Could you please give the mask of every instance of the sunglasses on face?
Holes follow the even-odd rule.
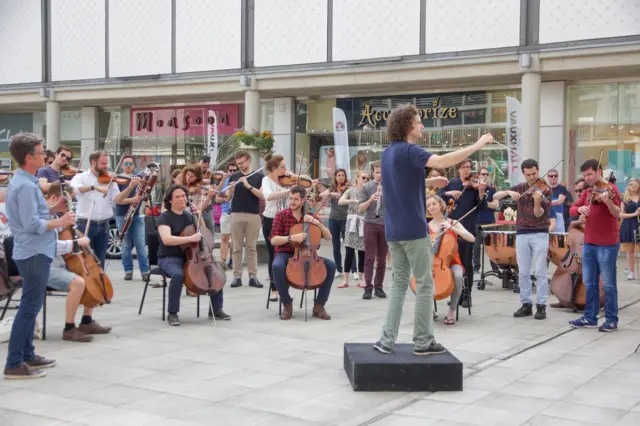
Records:
[[[548,175],[549,178],[556,178],[559,176],[557,175]]]
[[[126,166],[133,166],[133,162],[123,162],[123,165]]]
[[[490,174],[488,173],[481,173],[481,176],[487,176]]]
[[[575,190],[576,194],[580,194],[580,193],[584,192],[584,189],[577,189]]]
[[[228,172],[230,173],[234,173],[238,171],[237,169],[229,169]]]
[[[60,154],[62,158],[69,161],[73,159],[73,155],[69,156],[65,155],[67,154],[61,153],[63,154]]]

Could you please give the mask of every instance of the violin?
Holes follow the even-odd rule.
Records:
[[[458,252],[458,247],[457,236],[451,232],[445,232],[437,237],[434,243],[434,256],[432,260],[432,272],[434,284],[434,300],[441,300],[450,296],[454,290],[455,284],[451,268],[451,264]],[[449,200],[444,216],[444,225],[448,225],[448,217],[453,210],[455,204],[453,200]],[[410,284],[412,291],[416,293],[416,279],[413,275]]]
[[[213,171],[209,170],[203,174],[203,179],[207,179],[211,180],[212,179],[220,181],[224,176],[225,172],[223,171]]]
[[[101,184],[108,184],[112,182],[121,185],[129,184],[133,176],[129,176],[120,174],[115,174],[111,172],[107,172],[105,173],[101,173],[98,177],[98,182]]]
[[[594,184],[591,190],[591,203],[598,203],[602,202],[602,193],[608,192],[610,197],[613,201],[616,196],[615,192],[609,190],[611,185],[610,180],[614,173],[613,170],[610,175],[608,180],[600,179],[596,182]]]
[[[79,276],[82,277],[85,283],[85,289],[80,301],[82,305],[88,308],[93,308],[100,305],[111,303],[114,293],[112,284],[109,277],[104,271],[98,258],[90,247],[78,247],[78,251],[63,256],[67,269]],[[60,240],[77,240],[85,235],[74,226],[68,226],[57,235]],[[68,206],[71,204],[66,187],[65,176],[61,172],[59,178],[63,196]]]
[[[313,184],[313,180],[306,176],[300,176],[288,173],[284,175],[279,177],[279,184],[284,187],[300,186],[304,188],[310,188]]]
[[[462,184],[465,189],[470,187],[473,189],[478,189],[479,185],[481,181],[480,180],[479,175],[475,174],[466,179],[461,179]]]
[[[306,290],[315,289],[322,286],[327,276],[327,270],[323,259],[319,256],[318,251],[322,238],[322,233],[319,227],[313,224],[306,222],[294,224],[290,231],[290,235],[305,233],[306,237],[304,241],[300,243],[290,242],[294,247],[294,254],[289,260],[286,269],[286,276],[290,286],[300,290]],[[302,217],[305,217],[307,206],[305,201],[302,210]]]
[[[216,261],[213,256],[214,240],[213,236],[207,228],[201,226],[202,221],[200,211],[196,214],[192,210],[193,216],[193,223],[185,228],[179,236],[188,237],[200,232],[202,236],[201,240],[198,242],[181,245],[186,257],[186,261],[184,265],[184,283],[188,290],[193,293],[199,295],[213,295],[219,292],[223,288],[226,283],[226,274],[220,263]]]
[[[85,170],[75,168],[68,165],[67,165],[60,167],[59,172],[67,179],[72,179],[76,174],[84,172]]]

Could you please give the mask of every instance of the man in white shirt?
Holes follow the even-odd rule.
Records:
[[[128,187],[122,193],[114,181],[109,185],[99,183],[98,178],[99,174],[108,174],[108,153],[104,151],[96,151],[89,156],[90,170],[75,175],[70,184],[77,198],[76,216],[78,228],[84,233],[92,206],[95,202],[91,217],[90,227],[85,235],[91,240],[91,248],[104,266],[109,238],[109,221],[114,215],[113,204],[118,203],[123,203],[141,179],[137,177],[132,178]]]
[[[92,319],[93,308],[85,307],[79,327],[75,327],[75,319],[85,287],[85,280],[67,269],[63,256],[78,251],[80,247],[87,247],[91,244],[89,238],[83,237],[76,240],[56,240],[56,257],[52,262],[47,287],[62,292],[67,292],[65,315],[65,326],[63,332],[63,340],[77,342],[89,342],[93,340],[93,334],[106,334],[111,331],[111,327],[103,327]],[[47,200],[52,214],[64,214],[67,210],[61,187],[59,182],[54,182],[49,185]],[[60,233],[65,228],[57,228],[56,234]]]

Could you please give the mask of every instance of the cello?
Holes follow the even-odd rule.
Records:
[[[193,223],[185,228],[179,236],[188,237],[197,233],[201,233],[202,239],[198,242],[181,245],[186,257],[186,261],[184,265],[184,283],[188,290],[197,295],[214,295],[220,291],[226,283],[226,275],[224,270],[219,262],[215,260],[212,253],[214,240],[213,236],[206,227],[201,226],[203,221],[201,215],[199,208],[196,215],[192,210],[193,216]],[[200,208],[205,200],[201,199]]]
[[[432,272],[434,284],[434,300],[442,300],[451,295],[455,286],[451,264],[458,250],[457,236],[448,231],[439,235],[434,242],[434,256],[432,260]],[[454,201],[450,199],[444,215],[445,223],[454,207]],[[415,295],[416,289],[416,279],[413,275],[410,282],[410,286]]]
[[[114,293],[112,284],[109,277],[104,271],[98,258],[90,247],[79,247],[73,253],[62,255],[68,270],[83,278],[85,285],[85,289],[80,301],[82,305],[89,308],[93,308],[97,306],[111,303]],[[58,237],[61,240],[75,240],[84,236],[89,227],[91,215],[93,208],[92,206],[87,222],[85,234],[81,233],[75,226],[70,226],[59,232]],[[72,204],[68,194],[66,188],[65,176],[61,173],[59,177],[63,196],[68,207]]]

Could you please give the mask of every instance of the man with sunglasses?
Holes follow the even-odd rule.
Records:
[[[135,202],[139,203],[137,208],[133,215],[132,221],[127,233],[122,239],[121,253],[122,259],[122,263],[125,273],[124,280],[132,280],[133,274],[133,267],[132,246],[135,246],[139,268],[143,282],[148,279],[150,272],[149,262],[145,234],[145,228],[144,217],[139,215],[141,204],[141,196],[137,195],[137,186],[130,191],[129,196],[120,203],[116,204],[115,211],[116,224],[119,232],[122,228],[131,204]],[[123,174],[127,176],[134,176],[135,161],[132,155],[125,155],[122,160],[122,166]],[[119,190],[123,193],[130,184],[118,184]],[[142,178],[145,173],[140,173],[135,176]]]
[[[495,187],[488,185],[486,190],[487,198],[487,205],[482,205],[478,208],[476,217],[477,221],[476,238],[473,249],[473,265],[474,273],[479,273],[481,266],[481,249],[483,235],[480,231],[482,226],[495,223],[495,212],[499,207],[499,202],[492,199],[496,191]],[[487,167],[482,167],[479,174],[480,180],[488,184],[490,174]],[[497,265],[492,261],[490,261],[491,267],[493,271],[497,271]]]
[[[44,193],[47,193],[52,182],[59,182],[60,169],[68,166],[73,158],[73,153],[67,146],[61,145],[56,151],[54,160],[50,165],[46,165],[38,170],[36,177],[38,179],[40,187]]]
[[[556,225],[552,232],[565,232],[564,207],[566,201],[572,197],[565,186],[559,184],[559,175],[558,170],[552,169],[548,171],[547,176],[549,185],[552,189],[553,193],[552,202],[552,217],[556,217]]]
[[[231,258],[227,264],[227,257],[230,250],[232,250],[231,231],[231,202],[226,200],[224,195],[220,194],[216,196],[216,202],[220,203],[222,212],[220,219],[221,245],[220,247],[222,264],[224,269],[226,270],[232,267],[232,263]],[[230,176],[238,172],[238,167],[234,161],[228,164],[226,172],[229,176],[223,178],[217,190],[221,190],[228,186],[230,181]]]

